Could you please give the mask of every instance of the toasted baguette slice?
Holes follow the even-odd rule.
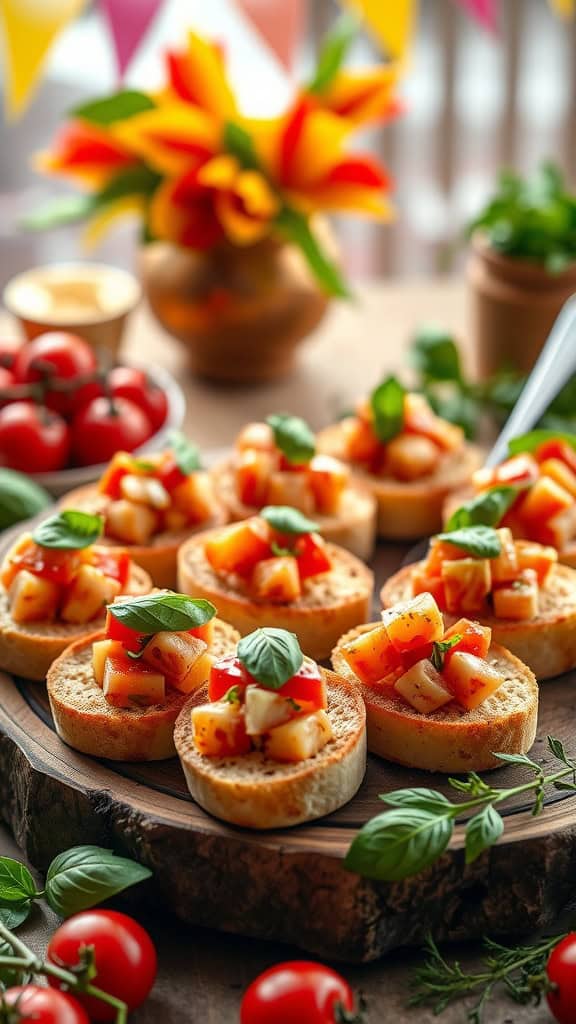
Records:
[[[204,545],[211,533],[207,532],[193,537],[181,547],[178,558],[178,588],[180,592],[213,601],[222,617],[236,627],[243,636],[260,627],[276,627],[286,629],[296,634],[304,654],[318,661],[328,658],[341,633],[366,620],[370,614],[374,581],[372,571],[351,553],[333,545],[327,545],[333,567],[330,572],[307,580],[301,597],[289,605],[258,603],[234,586],[234,577],[222,578],[213,571],[204,553]]]
[[[224,525],[228,522],[228,517],[223,505],[218,504],[215,508],[214,516],[196,527],[192,526],[184,531],[166,531],[153,536],[148,545],[133,545],[104,536],[97,541],[99,545],[123,549],[127,551],[132,559],[148,573],[156,587],[171,589],[176,588],[177,572],[177,555],[180,545],[192,535],[208,528]],[[75,508],[96,513],[104,513],[107,501],[106,497],[100,494],[96,485],[90,485],[68,492],[59,500],[62,508]]]
[[[105,614],[84,624],[71,624],[59,621],[17,623],[12,619],[7,592],[0,585],[0,669],[37,681],[44,680],[51,664],[69,644],[88,635],[103,625]],[[128,595],[137,596],[149,593],[152,588],[152,583],[148,574],[138,565],[132,564],[127,585],[123,592]]]
[[[376,501],[369,488],[355,484],[346,488],[342,496],[338,514],[329,516],[312,513],[311,516],[318,525],[318,532],[328,541],[346,549],[365,561],[369,560],[373,553],[376,533]],[[216,466],[212,472],[217,494],[232,521],[239,521],[258,514],[260,509],[246,505],[237,498],[232,462],[227,462]]]
[[[348,802],[360,787],[366,768],[366,741],[365,712],[362,699],[355,687],[341,677],[327,670],[322,670],[328,689],[328,713],[335,737],[316,755],[303,762],[283,763],[268,759],[260,750],[234,757],[213,758],[200,755],[194,746],[191,718],[192,708],[207,701],[207,689],[203,686],[186,703],[176,723],[175,742],[191,795],[198,804],[211,814],[235,825],[256,829],[285,828],[329,814]]]
[[[536,733],[538,709],[538,686],[531,670],[507,650],[498,644],[492,644],[487,659],[503,676],[504,681],[498,690],[473,711],[465,710],[453,702],[430,714],[420,714],[398,697],[391,688],[367,686],[360,681],[341,654],[340,647],[376,625],[372,623],[351,631],[342,638],[332,655],[333,669],[357,685],[366,705],[368,749],[383,758],[414,768],[445,773],[489,770],[502,764],[493,753],[526,753],[532,747]]]
[[[60,738],[70,746],[84,753],[112,760],[132,762],[163,760],[174,756],[175,750],[173,735],[176,719],[189,695],[168,690],[165,704],[130,709],[115,708],[106,701],[102,689],[96,682],[92,666],[92,644],[104,638],[104,632],[100,631],[73,643],[65,649],[50,668],[47,678],[48,696],[56,730]],[[215,622],[215,635],[210,650],[217,658],[234,652],[239,639],[238,632],[218,618]]]
[[[404,482],[371,474],[354,464],[350,464],[356,481],[373,494],[377,503],[377,535],[385,539],[410,540],[438,532],[442,526],[442,508],[447,497],[453,490],[461,488],[468,483],[473,472],[481,466],[483,459],[480,449],[467,443],[463,448],[445,456],[435,473],[412,482]],[[317,436],[317,450],[346,462],[341,429],[337,423],[319,432]]]
[[[520,621],[499,618],[494,615],[474,612],[474,618],[491,628],[493,641],[506,647],[532,670],[538,680],[548,679],[576,667],[576,570],[564,565],[556,565],[545,587],[540,589],[540,611],[538,616],[532,620]],[[411,566],[405,566],[385,582],[380,595],[383,607],[389,607],[412,596],[411,581]],[[460,614],[443,613],[448,627],[460,618]]]

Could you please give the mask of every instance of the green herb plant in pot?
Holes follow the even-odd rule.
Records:
[[[496,193],[471,224],[471,252],[467,269],[472,333],[480,374],[486,376],[503,369],[513,369],[528,372],[532,367],[563,304],[576,290],[576,196],[568,191],[560,171],[553,164],[543,164],[532,177],[525,179],[508,172],[502,173]]]

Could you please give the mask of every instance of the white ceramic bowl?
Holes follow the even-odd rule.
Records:
[[[146,452],[158,451],[167,446],[170,431],[181,429],[185,415],[185,397],[178,383],[164,368],[157,366],[138,367],[145,370],[152,383],[160,387],[165,391],[168,402],[168,409],[166,421],[159,430],[143,445],[134,452],[139,455]],[[55,497],[59,497],[68,491],[92,482],[101,476],[106,466],[106,463],[94,465],[77,467],[40,474],[31,474],[33,479]]]

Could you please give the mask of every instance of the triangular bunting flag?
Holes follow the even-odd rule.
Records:
[[[163,0],[100,0],[100,6],[107,20],[114,47],[119,76],[122,78],[132,58],[135,54],[152,21],[163,5]]]
[[[417,0],[342,0],[342,5],[357,13],[390,59],[402,60],[409,51],[415,30],[418,5]]]
[[[269,0],[236,0],[237,5],[252,24],[288,73],[293,69],[298,43],[304,30],[305,14],[305,0],[284,0],[274,3]]]

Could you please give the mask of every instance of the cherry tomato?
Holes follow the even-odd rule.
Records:
[[[155,948],[147,932],[131,917],[115,911],[92,910],[75,915],[64,922],[51,938],[47,950],[47,960],[73,970],[80,962],[80,951],[87,947],[93,951],[94,962],[97,972],[91,983],[126,1003],[130,1012],[144,1002],[152,988],[156,977],[157,959]],[[94,997],[78,994],[78,1000],[86,1010],[92,1020],[105,1022],[116,1020],[116,1012],[114,1008]],[[49,984],[56,989],[61,985],[57,978],[48,977]]]
[[[165,421],[168,408],[166,394],[161,388],[151,385],[149,379],[144,371],[131,367],[117,366],[111,370],[108,376],[108,382],[112,396],[126,398],[138,405],[146,414],[150,420],[154,432],[158,430]]]
[[[11,370],[17,353],[21,347],[21,342],[16,339],[0,339],[0,366]]]
[[[302,534],[294,546],[294,553],[297,560],[299,573],[302,580],[329,571],[331,567],[331,563],[324,540],[318,533]]]
[[[17,401],[7,405],[0,410],[0,465],[28,473],[43,473],[61,469],[67,464],[70,448],[70,439],[68,427],[65,422],[58,414],[26,401]]]
[[[11,1007],[16,1007],[20,1012],[22,1021],[32,1021],[36,1024],[90,1024],[86,1011],[74,997],[54,989],[42,987],[31,984],[11,988],[4,992],[2,996],[4,1004]]]
[[[93,400],[75,416],[72,422],[72,452],[74,461],[80,465],[90,465],[109,461],[118,450],[131,451],[143,444],[153,434],[150,421],[143,411],[131,401],[121,398],[111,400],[105,397],[100,397]]]
[[[10,370],[4,367],[0,363],[0,389],[6,389],[14,387],[15,383],[16,383],[14,375]]]
[[[339,974],[320,964],[303,961],[294,961],[280,964],[265,971],[249,986],[242,1000],[240,1015],[240,1024],[313,1024],[333,1024],[342,1017],[338,1016],[338,1010],[350,1013],[354,1010],[354,998],[350,986]]]
[[[119,581],[122,587],[126,586],[130,573],[130,557],[128,553],[104,547],[93,547],[90,552],[90,563],[110,577]]]
[[[79,336],[61,331],[55,331],[40,335],[19,350],[14,362],[13,371],[18,382],[27,383],[41,380],[70,381],[90,375],[96,371],[97,363],[93,348]],[[73,403],[73,392],[63,392],[56,389],[52,390],[48,387],[45,396],[45,403],[51,408],[63,414],[70,413]]]
[[[549,981],[556,987],[547,994],[547,999],[550,1009],[558,1024],[575,1024],[576,1020],[576,933],[572,932],[556,945],[551,954],[546,969]]]

